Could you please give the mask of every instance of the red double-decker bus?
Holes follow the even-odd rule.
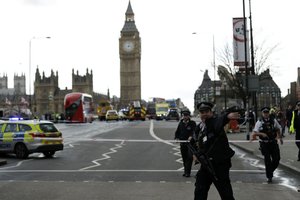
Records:
[[[93,99],[91,95],[84,93],[70,93],[65,96],[64,101],[64,105],[66,120],[68,122],[77,123],[90,122],[90,124],[93,120],[93,110],[94,112],[93,105]]]

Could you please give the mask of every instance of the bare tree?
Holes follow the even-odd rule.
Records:
[[[276,50],[278,49],[279,45],[280,44],[276,44],[268,48],[266,46],[266,40],[265,40],[259,45],[254,45],[254,62],[255,70],[256,74],[260,74],[267,69],[272,69],[270,68],[275,66],[271,63],[270,62],[270,58],[275,51]]]
[[[223,63],[218,66],[218,74],[221,80],[226,80],[229,87],[231,87],[233,92],[236,97],[242,98],[245,106],[246,100],[246,93],[243,82],[244,77],[240,71],[238,67],[234,66],[233,53],[232,45],[230,45],[227,43],[224,48],[217,52],[217,56],[218,62]],[[271,56],[278,47],[278,44],[275,45],[269,48],[266,48],[266,41],[265,41],[259,45],[255,45],[254,52],[254,61],[255,71],[258,76],[263,70],[270,69],[272,65],[269,61]]]

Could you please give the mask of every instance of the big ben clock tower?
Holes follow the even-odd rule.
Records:
[[[125,16],[125,23],[121,31],[121,35],[119,39],[120,68],[120,102],[121,106],[126,106],[133,101],[137,100],[141,100],[141,68],[140,64],[141,56],[141,39],[138,31],[135,25],[134,14],[131,5],[130,0],[128,6]]]

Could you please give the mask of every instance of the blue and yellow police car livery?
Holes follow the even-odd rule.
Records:
[[[55,153],[57,151],[63,150],[63,142],[62,133],[57,129],[53,123],[48,121],[30,120],[26,120],[22,121],[0,121],[0,153],[15,153],[17,158],[27,158],[29,154],[34,153],[43,153],[47,157],[52,157]]]

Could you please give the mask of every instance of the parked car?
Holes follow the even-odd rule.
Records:
[[[179,121],[180,120],[180,116],[178,110],[176,109],[169,109],[169,110],[165,119],[168,120],[175,120]]]
[[[118,121],[119,120],[119,116],[117,111],[115,110],[108,110],[106,114],[106,121],[114,120]]]
[[[53,123],[49,121],[31,120],[23,120],[19,121],[4,121],[0,122],[0,153],[15,153],[17,158],[26,159],[30,153],[43,153],[47,157],[52,157],[55,153],[57,151],[63,150],[63,142],[62,133],[57,129]]]
[[[118,115],[119,115],[119,119],[122,120],[127,120],[128,118],[128,110],[124,109],[120,109],[122,110],[119,110]]]

